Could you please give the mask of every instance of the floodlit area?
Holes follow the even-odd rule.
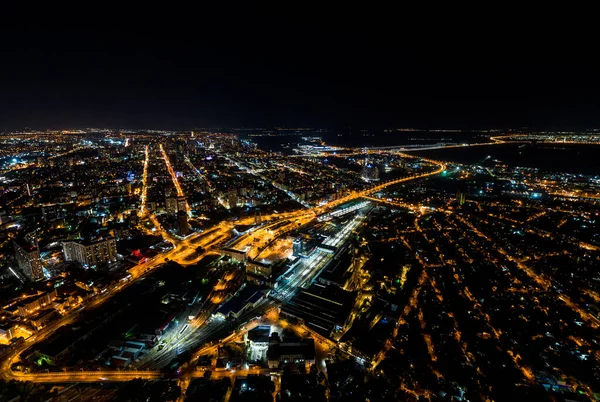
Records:
[[[293,251],[292,248],[293,239],[289,238],[278,238],[267,248],[256,257],[256,261],[257,260],[264,263],[274,263],[292,256]]]

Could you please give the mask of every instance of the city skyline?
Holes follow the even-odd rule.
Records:
[[[429,134],[398,128],[405,141],[387,143],[372,133],[324,132],[320,130],[148,131],[99,129],[65,131],[17,131],[0,134],[0,400],[23,396],[22,384],[30,384],[32,396],[111,400],[204,401],[208,395],[225,402],[293,400],[437,400],[595,400],[600,388],[597,336],[600,326],[598,205],[600,186],[596,159],[600,133],[576,133],[431,130]]]
[[[594,26],[578,17],[573,31],[561,20],[518,13],[506,19],[499,10],[444,13],[356,9],[313,10],[288,4],[282,10],[253,3],[230,5],[223,12],[179,6],[174,14],[164,5],[114,9],[100,3],[63,11],[53,2],[48,11],[37,5],[20,15],[8,10],[0,29],[0,368],[0,401],[255,402],[529,401],[552,402],[600,402],[600,161],[600,78],[593,59]]]

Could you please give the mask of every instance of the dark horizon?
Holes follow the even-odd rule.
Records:
[[[342,125],[325,127],[317,126],[260,125],[254,126],[235,126],[231,127],[225,126],[198,126],[176,127],[167,125],[140,127],[112,125],[81,125],[77,126],[10,126],[0,127],[0,134],[30,130],[37,132],[53,132],[75,130],[86,130],[97,129],[117,131],[121,130],[134,131],[140,133],[146,133],[150,131],[181,132],[193,131],[198,132],[217,132],[242,134],[246,131],[267,132],[274,131],[286,136],[285,131],[289,131],[290,135],[302,131],[317,131],[327,134],[335,134],[344,133],[351,135],[369,133],[377,136],[381,135],[400,136],[415,133],[426,134],[424,133],[441,134],[446,133],[469,134],[484,133],[488,132],[492,133],[497,132],[509,134],[530,133],[573,133],[585,135],[594,135],[599,132],[600,128],[592,127],[560,127],[556,128],[540,127],[429,127],[425,128],[413,126],[369,126],[346,126]]]
[[[300,18],[254,15],[246,9],[238,9],[223,20],[204,18],[201,23],[188,25],[178,20],[154,26],[129,21],[111,24],[99,18],[62,24],[48,19],[7,22],[2,40],[5,58],[0,66],[0,129],[67,127],[141,127],[191,129],[195,127],[340,127],[503,128],[533,127],[548,130],[600,128],[600,102],[595,95],[600,89],[600,80],[591,64],[585,63],[570,37],[535,33],[482,30],[478,27],[404,26],[377,19],[354,23],[325,20],[308,26]]]

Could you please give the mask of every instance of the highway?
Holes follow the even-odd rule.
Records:
[[[354,192],[346,196],[323,205],[312,209],[318,214],[323,213],[330,209],[342,204],[380,191],[388,187],[402,183],[421,179],[439,174],[446,170],[447,163],[423,158],[418,158],[420,159],[438,166],[438,168],[430,172],[422,173],[396,179],[381,183],[377,185],[362,191]],[[416,157],[412,155],[403,155],[412,158]]]
[[[164,374],[159,371],[124,370],[122,371],[88,371],[54,372],[30,374],[18,374],[13,376],[12,379],[23,381],[27,381],[39,383],[70,383],[103,382],[116,382],[129,381],[138,378],[153,380],[164,378]]]
[[[275,224],[278,217],[284,217],[290,221],[290,224],[286,226],[287,230],[279,230],[277,234],[279,236],[286,232],[309,223],[316,217],[338,206],[351,201],[371,195],[388,187],[407,182],[426,178],[443,172],[446,168],[446,164],[443,162],[420,158],[428,162],[439,167],[432,171],[400,178],[380,183],[377,185],[361,191],[355,191],[346,196],[318,207],[314,207],[310,209],[300,209],[295,212],[282,214],[275,214],[268,217],[273,220],[267,225],[237,239],[231,246],[240,249],[247,246],[255,246],[255,242],[265,244],[269,238],[273,235],[270,231],[270,227]],[[412,155],[408,155],[409,158],[417,158]],[[252,256],[251,251],[248,255]]]

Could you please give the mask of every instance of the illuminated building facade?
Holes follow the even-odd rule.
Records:
[[[44,277],[43,272],[39,249],[32,245],[24,243],[19,243],[15,241],[14,243],[15,255],[19,269],[25,276],[31,280],[36,281],[41,279]]]
[[[178,210],[178,199],[174,197],[167,197],[165,201],[166,201],[166,205],[165,210],[166,208],[167,213],[176,213]]]
[[[185,214],[186,210],[186,201],[185,197],[181,196],[180,196],[178,197],[177,198],[177,211],[183,211]]]
[[[116,262],[117,258],[116,241],[114,238],[111,237],[86,244],[71,241],[63,243],[63,251],[66,261],[76,261],[85,266],[92,267],[102,264]]]

